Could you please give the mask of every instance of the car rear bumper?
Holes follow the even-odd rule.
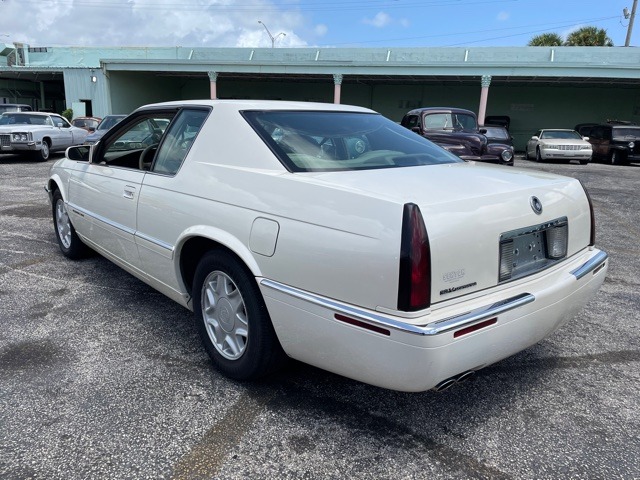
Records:
[[[424,391],[449,378],[470,370],[476,370],[514,354],[544,339],[577,313],[594,295],[604,280],[608,266],[606,253],[593,249],[585,250],[557,267],[516,282],[511,286],[487,293],[470,295],[468,299],[439,308],[417,318],[405,318],[362,309],[283,285],[268,279],[260,279],[259,284],[280,342],[288,355],[304,362],[370,384],[401,391]]]

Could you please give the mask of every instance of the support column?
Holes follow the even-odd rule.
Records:
[[[46,108],[45,101],[45,91],[44,82],[39,82],[40,86],[40,109],[42,109]]]
[[[341,86],[343,78],[343,74],[335,74],[333,75],[334,83],[334,104],[340,104],[341,94]]]
[[[217,72],[210,71],[208,74],[210,81],[210,98],[213,99],[217,99],[217,80],[218,74]]]
[[[478,116],[478,125],[484,125],[485,120],[488,95],[489,88],[491,81],[491,75],[483,75],[481,78],[481,92],[479,109]]]

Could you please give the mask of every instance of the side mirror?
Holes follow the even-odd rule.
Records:
[[[487,132],[488,131],[484,128],[480,128],[479,131],[480,134],[486,134]]]
[[[420,128],[421,127],[412,127],[411,130],[412,131],[419,134],[421,133]]]
[[[81,145],[75,146],[68,147],[65,153],[66,158],[70,160],[79,161],[89,162],[91,157],[92,150],[92,146],[86,145]]]
[[[535,141],[539,140],[539,137],[537,136],[533,136],[532,135],[531,140]]]
[[[589,141],[589,137],[585,137],[587,136],[583,137],[584,142],[585,141]]]

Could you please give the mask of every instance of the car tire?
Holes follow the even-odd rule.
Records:
[[[50,146],[47,140],[43,140],[41,149],[33,153],[35,154],[36,160],[41,161],[43,162],[48,160],[50,156]]]
[[[616,150],[612,150],[610,157],[610,164],[613,165],[622,165],[624,162],[623,154],[620,151]]]
[[[589,162],[589,160],[581,160],[579,161],[580,165],[587,165]]]
[[[284,363],[286,357],[278,340],[263,298],[254,277],[248,269],[231,254],[221,250],[213,250],[204,255],[196,269],[193,288],[193,307],[199,333],[202,341],[214,365],[223,375],[236,380],[254,380],[274,371]]]
[[[543,163],[543,160],[541,156],[540,150],[538,147],[536,150],[536,156],[535,158],[536,162],[541,163]]]
[[[90,250],[79,238],[70,220],[66,209],[66,205],[59,190],[55,190],[52,197],[52,211],[54,227],[59,247],[63,255],[71,259],[76,260],[85,257]]]

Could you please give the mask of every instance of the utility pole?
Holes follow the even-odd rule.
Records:
[[[260,20],[258,20],[258,23],[263,25],[271,41],[271,47],[274,48],[276,39],[281,35],[286,37],[286,33],[282,32],[279,33],[274,37],[269,30],[265,24]]]
[[[628,28],[625,43],[625,47],[629,46],[635,17],[638,0],[634,0],[633,3],[632,10],[630,16]]]

